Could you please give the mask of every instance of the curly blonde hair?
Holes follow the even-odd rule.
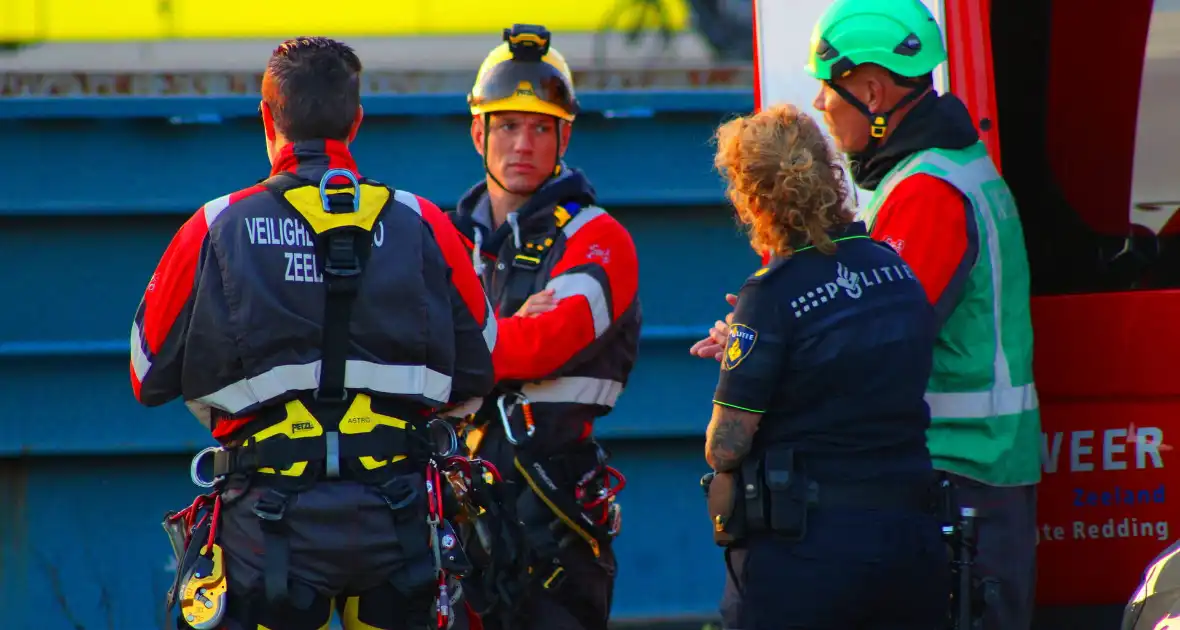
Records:
[[[768,251],[780,256],[790,256],[798,246],[811,245],[826,253],[832,253],[836,248],[827,232],[832,228],[852,223],[854,214],[846,205],[849,194],[843,162],[812,118],[792,105],[778,105],[760,112],[726,122],[717,130],[715,166],[727,181],[727,196],[735,207],[739,220],[749,228],[751,245],[759,254]]]

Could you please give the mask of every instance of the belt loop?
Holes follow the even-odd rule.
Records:
[[[264,574],[266,597],[271,604],[277,606],[285,603],[288,598],[289,544],[286,525],[283,520],[291,496],[273,489],[269,489],[254,503],[253,512],[260,520],[260,528],[263,534],[264,552]]]

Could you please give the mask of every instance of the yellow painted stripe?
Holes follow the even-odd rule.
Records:
[[[322,0],[283,0],[281,11],[276,11],[274,3],[261,0],[80,0],[9,0],[0,3],[0,41],[99,41],[156,40],[178,38],[266,38],[285,39],[294,34],[328,34],[341,37],[418,35],[487,34],[490,48],[498,42],[501,29],[513,23],[543,24],[557,35],[555,43],[560,47],[560,32],[596,32],[620,0],[585,0],[575,3],[546,0],[414,0],[398,2],[363,0],[352,2],[348,11],[326,11]],[[689,27],[689,12],[685,0],[663,0],[672,28],[683,31]],[[641,3],[622,0],[634,7],[617,24],[630,26]],[[654,18],[648,16],[649,26],[656,27]]]

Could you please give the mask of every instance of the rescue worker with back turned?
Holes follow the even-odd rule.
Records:
[[[207,202],[178,230],[152,277],[134,319],[131,337],[131,379],[137,400],[151,407],[182,397],[222,446],[211,453],[217,489],[165,522],[181,560],[171,596],[180,600],[179,628],[300,630],[326,628],[334,605],[346,628],[423,630],[437,627],[441,572],[433,549],[441,537],[437,472],[426,427],[436,411],[488,393],[493,384],[491,357],[496,325],[460,238],[438,208],[426,199],[361,176],[348,148],[362,120],[359,91],[361,62],[349,46],[329,39],[313,37],[289,40],[274,50],[263,76],[261,111],[271,175],[261,183]]]
[[[715,472],[704,479],[717,543],[726,546],[727,585],[722,614],[727,628],[746,630],[944,630],[946,622],[949,574],[930,455],[925,445],[930,413],[923,399],[936,333],[933,311],[912,271],[892,249],[869,238],[864,225],[853,220],[843,168],[815,122],[793,106],[780,106],[728,122],[718,130],[716,165],[728,180],[728,194],[757,251],[771,251],[770,261],[747,280],[740,291],[725,346],[706,444],[706,459]]]
[[[492,550],[492,566],[480,568],[468,591],[472,601],[482,600],[484,627],[606,630],[616,569],[611,543],[619,528],[619,506],[613,499],[623,480],[592,436],[595,420],[611,411],[626,383],[636,357],[641,321],[636,250],[627,229],[595,203],[595,192],[583,172],[562,163],[578,108],[569,68],[542,26],[516,25],[504,31],[504,40],[482,63],[469,98],[472,140],[485,165],[486,177],[463,196],[451,218],[471,243],[473,263],[480,271],[498,318],[499,340],[493,355],[498,388],[476,417],[468,442],[474,452],[498,465],[513,489],[507,502],[523,528],[523,554]]]

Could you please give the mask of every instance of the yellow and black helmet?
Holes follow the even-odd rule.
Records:
[[[504,42],[491,51],[480,66],[474,85],[467,98],[472,116],[476,116],[505,111],[527,112],[551,115],[566,121],[573,121],[579,110],[571,73],[563,55],[550,46],[551,34],[544,26],[516,24],[503,30]]]

